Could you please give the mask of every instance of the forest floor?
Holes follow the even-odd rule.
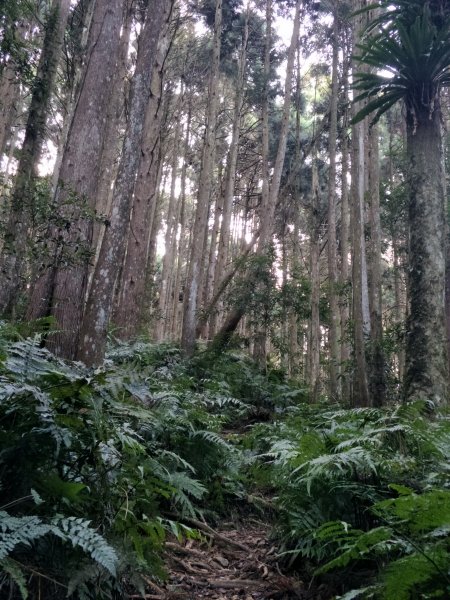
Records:
[[[293,575],[284,574],[280,565],[276,547],[270,540],[271,525],[250,517],[246,521],[223,523],[219,529],[213,529],[205,523],[194,521],[189,525],[196,526],[202,533],[201,539],[181,542],[171,541],[166,544],[166,565],[169,575],[168,579],[164,586],[158,586],[149,581],[149,593],[144,597],[150,600],[190,600],[203,599],[226,600],[325,600],[331,597],[327,589],[315,589]]]

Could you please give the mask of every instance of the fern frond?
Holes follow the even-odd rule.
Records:
[[[442,549],[434,549],[428,552],[411,554],[395,561],[391,562],[387,568],[384,580],[385,587],[384,594],[386,598],[396,598],[396,600],[408,600],[412,597],[412,593],[420,593],[421,586],[424,584],[429,588],[425,591],[430,591],[429,586],[432,582],[434,591],[438,588],[441,593],[432,595],[443,597],[448,590],[449,580],[446,574],[448,567],[450,556],[447,552]],[[439,579],[442,579],[439,586]]]
[[[116,576],[116,570],[118,559],[116,552],[106,541],[103,537],[90,527],[90,521],[74,517],[56,517],[52,521],[55,526],[54,533],[63,539],[71,542],[74,547],[78,546],[95,560],[99,564],[105,568],[112,576]]]
[[[50,532],[56,532],[57,528],[45,523],[37,516],[31,516],[15,517],[10,515],[4,511],[0,511],[0,560],[4,559],[12,553],[17,545],[22,544],[29,546],[34,541]]]
[[[17,562],[9,558],[5,558],[2,560],[0,560],[0,569],[4,571],[8,575],[10,579],[17,587],[21,595],[23,600],[27,600],[29,595],[27,587],[27,583],[25,575],[23,571]]]

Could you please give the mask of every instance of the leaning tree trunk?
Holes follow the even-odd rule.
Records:
[[[15,182],[11,197],[11,208],[4,238],[3,252],[0,261],[0,314],[11,316],[15,308],[20,293],[22,289],[29,230],[33,213],[34,184],[45,135],[45,127],[63,42],[64,33],[70,9],[70,0],[54,0],[48,16],[44,41],[36,78],[33,83],[31,100]]]
[[[438,406],[447,402],[447,365],[445,311],[445,198],[443,180],[443,153],[441,133],[441,113],[437,100],[433,112],[426,108],[421,111],[409,111],[407,115],[407,135],[409,206],[409,255],[408,286],[410,310],[407,321],[406,365],[405,384],[406,400],[427,400]]]
[[[106,124],[105,120],[117,58],[122,17],[122,0],[97,0],[92,20],[87,49],[87,60],[81,89],[68,133],[59,173],[59,178],[54,201],[58,214],[57,222],[48,229],[49,264],[44,264],[41,273],[33,288],[28,317],[34,318],[50,315],[56,319],[58,330],[48,338],[47,344],[57,355],[70,359],[74,358],[78,344],[79,331],[85,298],[92,237],[92,219],[84,213],[95,210],[101,154]]]
[[[139,43],[136,68],[131,88],[128,125],[124,140],[121,160],[113,194],[110,224],[104,235],[98,260],[95,269],[81,328],[79,349],[77,357],[88,365],[99,365],[104,357],[109,320],[113,304],[115,283],[125,252],[125,238],[130,216],[131,202],[141,151],[146,113],[151,93],[151,80],[157,52],[158,43],[165,16],[170,19],[170,8],[172,4],[170,0],[156,0],[149,5],[145,24]]]
[[[263,215],[258,243],[257,254],[264,255],[272,236],[275,213],[280,187],[283,168],[286,153],[292,92],[292,79],[295,57],[295,53],[298,43],[300,26],[301,0],[297,0],[292,35],[287,60],[283,110],[277,152],[274,165],[272,179],[268,194],[267,209]],[[226,345],[231,338],[245,312],[246,308],[242,302],[230,313],[213,341],[213,346],[218,350]]]

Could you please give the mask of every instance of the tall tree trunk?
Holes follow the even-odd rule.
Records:
[[[382,302],[381,244],[382,240],[380,214],[380,198],[378,125],[370,127],[368,140],[369,150],[369,163],[368,167],[369,181],[369,214],[370,236],[368,257],[370,264],[369,294],[371,319],[370,372],[370,385],[371,405],[376,406],[382,406],[385,402],[386,391],[385,366],[383,347]]]
[[[189,106],[187,116],[187,123],[184,144],[183,158],[180,187],[180,209],[178,221],[179,223],[179,240],[173,254],[177,256],[176,263],[176,270],[173,289],[173,302],[171,322],[171,331],[173,339],[177,339],[179,330],[181,331],[180,315],[179,306],[180,302],[181,282],[184,258],[187,252],[186,241],[186,191],[187,169],[188,156],[191,130],[190,128],[192,111],[191,106],[191,99],[189,99]]]
[[[49,106],[61,52],[65,29],[70,8],[70,0],[54,0],[48,16],[44,41],[36,78],[33,83],[31,100],[22,148],[13,191],[11,197],[11,208],[4,239],[3,251],[0,260],[0,314],[11,316],[17,303],[18,297],[23,286],[23,281],[29,229],[31,225],[33,209],[34,185],[45,135],[45,128]]]
[[[348,182],[349,162],[349,141],[347,133],[348,125],[348,109],[346,108],[344,112],[342,127],[343,136],[342,141],[341,209],[340,246],[341,261],[340,264],[340,284],[342,292],[340,301],[341,347],[341,394],[344,401],[350,400],[350,377],[348,371],[348,367],[350,359],[350,350],[347,338],[349,319],[349,306],[348,295],[350,267],[349,262],[349,241],[350,221],[349,198]],[[343,80],[344,91],[343,96],[345,105],[347,106],[348,100],[348,81],[350,61],[347,55],[344,65]]]
[[[223,201],[222,220],[220,231],[217,259],[214,277],[213,297],[217,294],[224,270],[225,270],[230,239],[230,230],[234,192],[236,177],[236,172],[241,124],[241,116],[245,92],[244,85],[248,39],[248,12],[247,10],[243,37],[239,57],[235,101],[233,116],[232,133],[229,151],[227,158],[227,163],[225,177],[225,188]],[[210,318],[209,337],[213,337],[216,329],[217,317],[217,311],[213,311]]]
[[[174,126],[175,128],[173,143],[171,170],[171,183],[169,201],[167,212],[165,239],[165,252],[162,265],[161,280],[159,298],[159,309],[160,319],[156,331],[157,340],[161,341],[164,337],[164,333],[168,322],[168,307],[171,289],[171,272],[173,265],[173,238],[177,232],[177,223],[176,219],[177,209],[177,202],[176,189],[176,184],[178,176],[179,146],[182,122],[179,116]],[[175,111],[177,115],[182,111],[183,95],[183,89],[180,93],[179,106]]]
[[[81,328],[80,343],[77,357],[88,365],[99,365],[104,357],[110,315],[113,304],[115,283],[125,252],[125,236],[129,222],[133,191],[141,153],[146,112],[151,94],[151,80],[157,52],[158,42],[165,18],[170,19],[171,0],[155,0],[147,7],[147,17],[139,43],[136,68],[133,78],[130,99],[129,117],[118,174],[114,189],[110,224],[104,235],[98,261],[96,266]]]
[[[332,401],[338,400],[339,348],[338,344],[339,334],[339,317],[337,293],[337,252],[336,229],[336,156],[337,122],[338,86],[338,23],[337,10],[335,6],[334,12],[333,41],[332,80],[330,116],[329,149],[329,159],[330,163],[329,174],[328,217],[328,272],[330,319],[329,338],[329,362],[330,384],[330,397]]]
[[[438,406],[447,403],[448,379],[445,318],[445,231],[445,202],[443,168],[443,155],[441,131],[441,113],[437,100],[432,113],[426,108],[421,111],[409,110],[407,114],[407,136],[409,204],[409,255],[408,286],[410,309],[407,321],[406,367],[405,388],[407,401],[427,400]]]
[[[370,324],[365,237],[364,224],[366,183],[365,174],[366,140],[367,120],[352,126],[352,181],[351,198],[352,262],[353,319],[353,339],[355,360],[353,386],[353,403],[357,406],[370,406],[369,386],[365,345],[370,333]],[[361,17],[360,16],[355,25],[354,42],[358,44],[362,26]],[[361,109],[360,103],[354,103],[355,114]],[[353,71],[360,69],[354,60]],[[355,4],[358,9],[362,3],[357,0]]]
[[[310,262],[311,296],[310,300],[311,312],[309,325],[308,346],[308,366],[307,381],[309,385],[311,394],[311,401],[314,403],[318,401],[320,390],[320,316],[319,308],[320,304],[320,238],[319,234],[321,225],[320,218],[319,187],[316,152],[314,151],[313,155],[312,174],[312,188],[310,230]]]
[[[46,345],[58,355],[70,359],[74,358],[78,346],[79,332],[85,297],[92,238],[92,219],[85,216],[84,212],[95,209],[102,147],[106,125],[106,116],[117,58],[122,17],[122,0],[97,0],[90,28],[85,69],[81,88],[69,130],[60,168],[59,178],[54,201],[56,209],[60,215],[59,222],[51,227],[49,233],[49,248],[50,264],[43,264],[42,273],[34,285],[28,314],[32,318],[51,315],[56,319],[58,330],[49,337]]]
[[[161,171],[163,154],[161,133],[165,112],[165,104],[163,96],[163,68],[170,45],[170,36],[166,26],[161,34],[156,61],[152,78],[151,95],[147,110],[141,153],[134,191],[132,211],[128,231],[125,257],[120,280],[118,302],[114,314],[114,324],[118,328],[117,333],[121,339],[128,340],[138,335],[142,327],[146,305],[142,300],[145,294],[148,273],[144,271],[148,261],[149,246],[158,197],[158,190],[162,175]]]
[[[353,297],[353,337],[355,361],[355,371],[353,385],[353,401],[356,406],[369,406],[370,402],[365,345],[370,333],[370,323],[368,309],[368,294],[366,254],[364,227],[364,204],[365,192],[364,173],[365,165],[364,136],[365,122],[353,126],[352,141],[353,145],[352,162],[352,208],[351,212],[352,244],[352,275]]]
[[[132,28],[134,0],[125,0],[123,22],[118,57],[118,67],[114,75],[114,80],[112,88],[112,93],[108,110],[106,129],[103,145],[99,180],[98,184],[96,213],[100,216],[109,216],[113,188],[112,184],[115,180],[120,153],[119,132],[124,119],[124,111],[126,88],[126,81],[129,60],[128,55]],[[93,247],[98,248],[104,232],[105,224],[99,221],[94,223],[93,240]]]
[[[196,335],[197,305],[200,286],[205,233],[207,226],[212,178],[212,169],[214,162],[218,98],[219,70],[220,62],[222,21],[222,0],[216,0],[212,60],[209,78],[208,101],[205,135],[197,200],[196,214],[193,231],[193,241],[184,296],[182,337],[181,346],[187,355],[192,355],[195,348]]]
[[[270,82],[272,39],[272,16],[273,7],[272,0],[266,0],[266,28],[264,58],[264,82],[261,117],[262,136],[261,159],[261,176],[262,180],[261,195],[261,204],[259,213],[261,232],[258,244],[258,249],[263,253],[268,252],[269,239],[271,237],[273,225],[270,220],[270,180],[269,147],[270,130],[269,119],[269,102]],[[265,368],[266,364],[267,332],[267,323],[259,323],[255,329],[254,336],[253,357],[261,368]],[[262,289],[259,294],[264,294]],[[260,285],[258,281],[255,285]]]
[[[20,93],[20,87],[15,74],[15,70],[13,65],[7,64],[1,75],[0,82],[0,160],[4,154],[14,120],[17,113],[17,103]]]
[[[19,112],[17,104],[20,97],[20,82],[16,76],[16,70],[17,66],[11,56],[0,74],[0,161],[6,149],[6,146],[11,132],[11,128]],[[30,23],[20,23],[15,29],[14,34],[14,38],[17,42],[21,43],[25,37],[27,29],[31,26]]]

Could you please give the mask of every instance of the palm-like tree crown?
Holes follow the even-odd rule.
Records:
[[[355,123],[374,111],[374,121],[378,120],[383,113],[400,100],[404,101],[408,114],[415,120],[425,116],[431,116],[438,105],[440,89],[450,85],[450,0],[400,0],[393,2],[382,0],[363,10],[380,9],[380,14],[366,29],[363,41],[358,47],[361,53],[356,59],[372,68],[372,72],[361,72],[356,75],[354,88],[360,92],[355,101],[367,100],[367,104],[354,118]]]

